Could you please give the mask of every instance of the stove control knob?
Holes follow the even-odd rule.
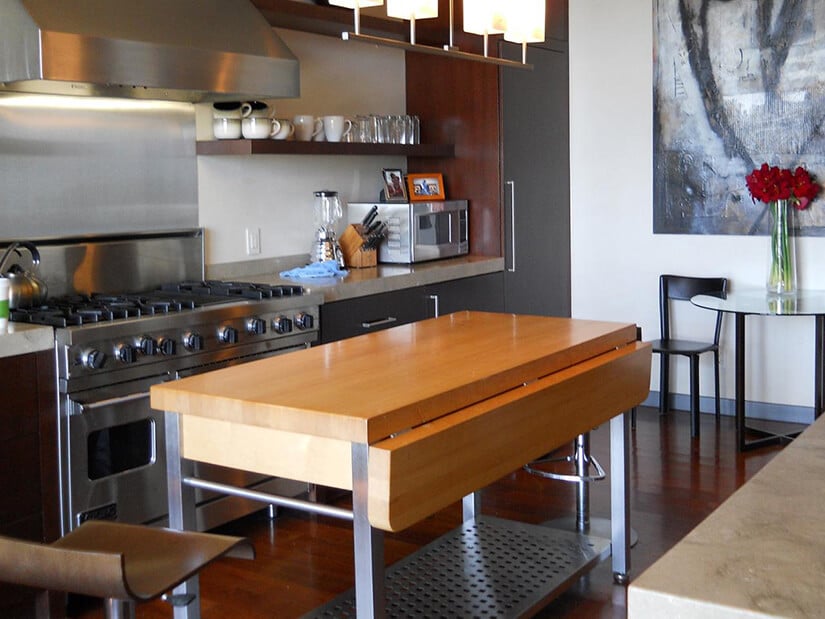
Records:
[[[95,349],[93,349],[83,353],[81,357],[81,365],[89,369],[100,369],[104,364],[106,357],[105,353]]]
[[[194,332],[189,332],[183,335],[183,344],[186,349],[193,352],[197,352],[202,350],[204,345],[203,337],[199,334]]]
[[[267,326],[266,321],[257,317],[253,317],[255,318],[250,318],[247,322],[247,333],[254,335],[262,335],[266,333]]]
[[[143,355],[152,356],[156,355],[158,352],[158,342],[153,338],[149,336],[143,336],[139,339],[138,346],[139,350]]]
[[[280,334],[291,333],[293,324],[292,320],[284,316],[279,316],[274,318],[272,322],[272,327],[275,332]]]
[[[219,330],[218,338],[220,342],[227,344],[234,344],[238,342],[238,331],[235,327],[227,326],[223,327]]]
[[[314,318],[312,314],[302,312],[295,315],[295,323],[298,328],[302,330],[308,329],[312,329],[314,325]]]
[[[158,347],[162,355],[166,356],[170,356],[176,354],[176,342],[174,339],[166,338],[161,338],[158,343]]]
[[[116,355],[117,359],[123,363],[134,363],[137,359],[137,350],[134,346],[126,344],[122,344],[117,347],[116,351]]]

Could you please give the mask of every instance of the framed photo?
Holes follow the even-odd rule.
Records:
[[[407,185],[410,201],[445,200],[445,193],[442,173],[429,173],[427,174],[409,174],[407,177]]]
[[[399,169],[383,169],[382,173],[384,185],[384,194],[386,202],[407,202],[407,194],[405,186],[403,172]]]

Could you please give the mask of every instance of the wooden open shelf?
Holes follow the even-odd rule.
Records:
[[[215,140],[197,141],[197,155],[261,155],[268,154],[291,155],[361,155],[454,158],[454,146],[438,144],[418,144],[414,145],[396,144],[357,143],[305,142],[293,141],[239,139],[235,140]]]

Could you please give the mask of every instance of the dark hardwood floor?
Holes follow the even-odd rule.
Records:
[[[675,411],[661,417],[655,409],[639,408],[637,428],[631,433],[631,519],[640,540],[631,553],[631,578],[639,574],[694,527],[775,455],[781,447],[770,447],[744,454],[736,454],[733,418],[702,415],[700,440],[690,440],[688,412]],[[350,523],[282,509],[277,520],[269,521],[263,511],[219,528],[219,532],[252,537],[258,555],[255,561],[220,560],[201,573],[202,614],[203,618],[296,618],[352,587],[352,540]],[[535,523],[574,515],[576,494],[572,484],[546,480],[518,471],[483,490],[482,509],[483,513]],[[536,616],[549,618],[598,617],[622,618],[626,616],[626,588],[613,584],[609,560],[602,562]],[[398,534],[386,535],[386,562],[392,563],[460,524],[460,508],[457,504]],[[591,512],[594,517],[609,516],[609,484],[604,480],[591,485]],[[591,433],[592,452],[605,467],[609,461],[608,428],[604,426]],[[165,603],[155,602],[137,607],[137,619],[169,618],[173,614]],[[103,617],[99,607],[75,615],[82,619]]]

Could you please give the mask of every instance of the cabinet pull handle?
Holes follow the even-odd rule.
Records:
[[[439,317],[439,295],[435,294],[430,294],[432,295],[428,295],[428,298],[433,301],[434,309],[434,316],[432,316],[436,318]]]
[[[511,265],[507,269],[508,272],[516,272],[516,243],[515,220],[515,182],[511,180],[504,183],[510,187],[511,224]]]
[[[362,328],[368,329],[383,325],[392,323],[397,322],[397,317],[390,316],[385,318],[369,321],[365,321],[361,323]]]

